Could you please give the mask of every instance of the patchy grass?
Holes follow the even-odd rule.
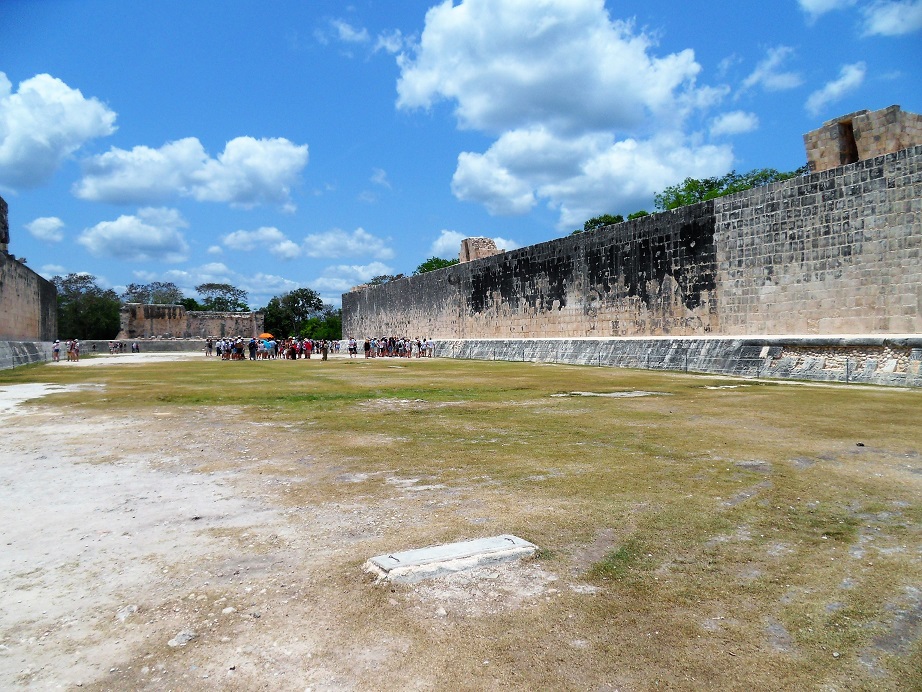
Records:
[[[718,377],[526,363],[368,360],[221,363],[215,360],[96,368],[30,367],[0,373],[0,384],[36,381],[60,383],[103,382],[104,390],[51,396],[32,405],[85,411],[128,410],[151,426],[152,413],[182,417],[209,410],[232,411],[239,423],[223,457],[203,459],[198,471],[236,471],[286,479],[276,498],[285,507],[364,507],[368,527],[355,529],[361,550],[337,563],[323,594],[343,593],[342,616],[370,637],[408,636],[409,671],[436,675],[439,687],[499,688],[752,689],[922,689],[922,626],[910,618],[898,622],[910,640],[899,648],[882,646],[908,588],[919,586],[922,573],[922,443],[918,423],[922,392],[761,382],[731,389],[708,389],[741,382]],[[394,608],[387,599],[413,604],[413,591],[356,590],[355,568],[366,555],[504,532],[513,532],[541,546],[536,564],[569,580],[574,587],[499,614],[433,623]],[[552,397],[561,391],[620,392],[637,390],[664,394],[636,398]],[[385,520],[402,511],[399,528]],[[411,496],[413,484],[432,488]]]

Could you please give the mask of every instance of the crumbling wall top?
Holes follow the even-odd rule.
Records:
[[[463,263],[496,255],[505,251],[498,248],[492,239],[484,237],[473,237],[462,240],[459,256],[460,263]]]
[[[834,118],[825,122],[822,127],[803,135],[810,171],[818,172],[835,168],[839,166],[888,154],[922,144],[922,116],[901,109],[899,105],[893,105],[877,111],[861,110]]]

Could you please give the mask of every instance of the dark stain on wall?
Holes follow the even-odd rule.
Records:
[[[551,256],[537,258],[523,253],[507,253],[490,263],[484,262],[481,270],[472,273],[470,293],[467,302],[470,313],[475,314],[490,310],[498,303],[509,306],[513,311],[519,311],[523,304],[539,312],[564,308],[567,303],[567,283],[574,278],[574,257],[570,254],[557,251]]]
[[[648,309],[653,309],[658,302],[658,295],[651,294],[651,286],[659,291],[666,276],[671,276],[679,287],[682,302],[688,310],[693,310],[701,307],[703,291],[715,290],[717,267],[713,202],[673,211],[671,221],[663,216],[639,218],[640,223],[622,228],[614,227],[616,236],[613,241],[590,245],[586,252],[587,279],[590,286],[604,296],[639,298]]]

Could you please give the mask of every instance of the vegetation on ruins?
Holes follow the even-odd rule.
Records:
[[[446,259],[434,256],[432,256],[423,262],[414,270],[413,275],[416,275],[458,264],[460,260],[456,258],[454,259]]]
[[[94,276],[82,273],[71,273],[64,277],[55,275],[51,280],[57,290],[58,335],[62,338],[95,339],[112,339],[118,334],[120,326],[120,311],[121,303],[115,291],[99,287]]]
[[[654,196],[655,208],[659,211],[668,210],[750,189],[804,175],[808,172],[808,167],[805,165],[793,171],[782,172],[769,168],[757,169],[740,174],[734,170],[722,176],[702,179],[687,178],[680,184],[670,186]]]
[[[366,283],[369,285],[381,285],[395,281],[406,277],[401,273],[394,275],[385,274],[376,276],[371,279]]]
[[[247,300],[248,296],[247,292],[228,283],[205,283],[195,286],[195,291],[204,298],[199,304],[199,310],[222,312],[244,312],[249,311]]]
[[[809,171],[808,166],[806,165],[792,171],[782,172],[770,168],[756,169],[741,174],[733,170],[723,176],[699,179],[686,178],[682,183],[667,187],[661,192],[654,195],[654,203],[656,211],[665,211],[777,182],[804,175]],[[582,229],[574,230],[571,235],[592,231],[606,226],[621,223],[626,219],[621,215],[602,214],[586,221]],[[640,210],[628,215],[627,221],[649,215],[646,210]]]

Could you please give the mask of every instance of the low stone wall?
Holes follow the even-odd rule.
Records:
[[[32,363],[50,361],[52,346],[51,342],[31,341],[0,341],[0,369],[7,369]]]
[[[505,339],[438,340],[434,356],[469,359],[564,363],[568,364],[721,374],[732,376],[922,387],[922,337],[779,337],[723,338],[547,339]]]

